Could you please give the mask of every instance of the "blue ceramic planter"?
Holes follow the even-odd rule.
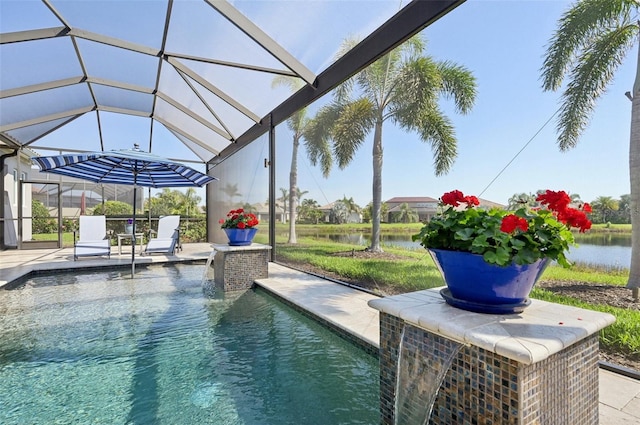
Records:
[[[254,237],[258,229],[256,228],[241,229],[233,228],[235,229],[226,228],[222,230],[224,230],[229,240],[229,246],[247,246],[251,244]]]
[[[447,290],[441,292],[443,297],[450,304],[463,309],[486,313],[512,313],[522,311],[530,302],[528,297],[534,285],[542,274],[548,263],[548,259],[543,259],[528,265],[520,265],[512,264],[504,267],[486,263],[481,255],[464,252],[435,249],[429,249],[430,254],[439,268],[447,285]]]

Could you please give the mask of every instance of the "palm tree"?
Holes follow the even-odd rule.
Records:
[[[299,188],[297,186],[295,191],[296,193],[296,198],[299,203],[302,202],[302,197],[308,193],[310,192],[308,191],[303,191]]]
[[[281,192],[282,196],[281,197],[276,199],[276,206],[281,207],[283,211],[283,213],[281,221],[282,223],[286,223],[287,218],[286,216],[287,212],[287,208],[288,202],[290,198],[290,195],[288,190],[284,188],[278,188]]]
[[[349,216],[349,212],[345,203],[341,200],[338,200],[333,203],[330,214],[333,223],[340,224],[347,223]]]
[[[302,219],[307,220],[313,223],[317,224],[319,220],[322,216],[322,212],[320,210],[320,206],[316,200],[310,199],[305,199],[301,201],[299,209],[299,215]]]
[[[457,154],[457,142],[452,122],[437,105],[440,98],[452,98],[458,113],[468,113],[475,102],[476,86],[474,75],[463,67],[447,61],[437,61],[423,54],[425,42],[418,35],[392,51],[337,88],[332,103],[321,108],[309,124],[304,134],[312,164],[319,162],[325,176],[329,173],[334,155],[340,168],[345,168],[352,160],[357,150],[364,142],[368,134],[373,130],[372,239],[370,250],[380,253],[380,230],[382,195],[382,175],[383,153],[382,132],[384,122],[389,120],[405,130],[417,132],[421,140],[431,144],[434,158],[435,174],[440,176],[449,170]],[[356,44],[356,40],[346,39],[340,53],[344,53]]]
[[[575,205],[579,205],[583,204],[583,202],[580,195],[575,193],[569,195],[571,200],[571,203]]]
[[[600,196],[593,201],[592,205],[592,209],[598,213],[603,223],[607,223],[611,217],[611,213],[618,210],[618,202],[609,196]]]
[[[368,222],[371,220],[372,216],[373,205],[371,201],[362,209],[363,215],[363,221]],[[387,218],[388,214],[389,208],[386,202],[382,202],[380,209],[380,215],[381,221],[383,218]]]
[[[189,231],[189,217],[200,215],[198,205],[201,200],[201,197],[197,195],[197,191],[191,187],[187,188],[180,202],[180,214],[186,215],[185,226],[186,230]]]
[[[302,108],[293,114],[287,121],[287,125],[293,133],[292,154],[289,178],[289,233],[288,244],[297,244],[297,238],[295,226],[296,224],[296,214],[298,203],[300,199],[300,194],[297,187],[297,167],[299,144],[306,126],[309,120],[306,115],[306,108]],[[286,86],[293,92],[298,91],[303,85],[302,80],[284,76],[276,76],[272,82],[272,87],[282,86]]]
[[[629,223],[630,217],[630,195],[626,194],[621,196],[618,204],[619,210],[618,208],[619,223]]]
[[[242,205],[242,209],[246,212],[250,213],[254,213],[254,214],[258,213],[258,209],[255,205],[247,202]]]
[[[523,207],[532,207],[536,206],[536,195],[524,193],[517,193],[509,198],[508,203],[507,210],[517,210]]]
[[[188,217],[191,216],[199,215],[200,211],[197,205],[201,202],[201,197],[197,193],[195,189],[190,187],[191,188],[187,188],[183,195],[184,195],[180,202],[180,208],[181,212],[187,215]]]
[[[560,150],[564,151],[574,147],[588,123],[597,100],[614,78],[615,72],[636,43],[640,32],[638,21],[638,2],[629,0],[578,0],[561,18],[557,29],[548,47],[542,67],[543,87],[545,91],[561,89],[564,76],[569,76],[569,81],[563,93],[558,122],[558,143]],[[627,91],[627,97],[631,98],[630,167],[632,246],[630,270],[627,287],[633,289],[633,296],[637,301],[640,284],[640,71],[638,67],[631,94]]]
[[[361,209],[361,208],[353,199],[353,197],[347,198],[346,199],[346,195],[343,195],[343,199],[341,200],[340,200],[344,205],[349,216],[354,213],[356,214],[360,213]]]
[[[410,207],[408,203],[402,203],[399,207],[399,212],[397,213],[395,218],[397,222],[406,223],[411,223],[419,221],[418,214],[412,209]]]
[[[241,197],[242,195],[238,190],[238,185],[236,184],[227,183],[224,187],[220,189],[221,191],[227,195],[228,199],[229,205],[233,205],[233,199],[236,197]]]

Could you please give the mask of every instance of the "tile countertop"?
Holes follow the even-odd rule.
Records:
[[[613,323],[615,319],[614,315],[532,299],[531,304],[520,314],[482,314],[459,309],[446,304],[439,292],[441,287],[368,301],[369,306],[381,312],[396,316],[413,325],[433,333],[467,345],[473,345],[525,364],[532,364],[545,359]]]

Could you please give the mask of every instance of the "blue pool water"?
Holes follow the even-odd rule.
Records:
[[[294,424],[298,425],[379,424],[378,401],[378,361],[373,357],[259,290],[236,295],[205,297],[201,287],[202,266],[183,265],[141,269],[132,280],[127,272],[75,273],[36,277],[14,290],[0,290],[0,424],[230,424]]]

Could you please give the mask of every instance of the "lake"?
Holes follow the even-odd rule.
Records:
[[[576,235],[576,241],[579,246],[571,248],[567,256],[570,261],[577,263],[607,267],[615,269],[629,268],[631,257],[631,234],[603,234],[582,234]],[[352,233],[348,234],[322,234],[306,235],[321,239],[327,239],[335,242],[366,246],[370,245],[370,235],[366,233]],[[410,249],[423,249],[417,242],[412,242],[410,234],[382,234],[382,245],[393,246]]]

